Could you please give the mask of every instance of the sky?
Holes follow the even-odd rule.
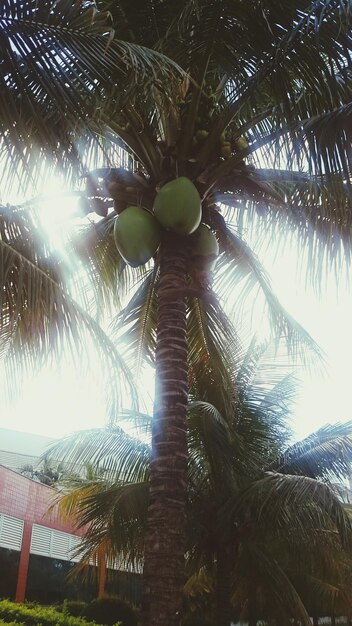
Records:
[[[352,339],[352,289],[347,283],[345,276],[341,276],[339,289],[336,288],[336,279],[334,273],[328,274],[325,287],[320,295],[313,293],[311,288],[306,287],[303,277],[298,276],[295,266],[296,260],[294,256],[290,260],[286,257],[275,263],[268,261],[273,287],[281,302],[295,319],[300,322],[316,341],[324,353],[324,367],[317,364],[308,371],[303,371],[298,374],[301,381],[293,415],[293,429],[299,439],[325,424],[334,422],[352,420],[352,404],[350,400]]]
[[[300,382],[291,422],[295,438],[301,438],[327,423],[352,420],[352,404],[350,400],[352,339],[352,294],[345,277],[341,276],[339,291],[336,287],[336,279],[334,273],[328,274],[320,296],[305,285],[304,272],[297,272],[297,255],[294,250],[286,250],[276,259],[272,257],[269,249],[261,258],[270,276],[275,293],[285,307],[310,333],[325,353],[325,372],[317,364],[307,372],[300,368],[296,374]],[[4,394],[0,394],[0,427],[45,435],[51,437],[60,437],[84,428],[102,427],[106,422],[106,407],[103,388],[91,377],[78,373],[70,363],[64,362],[60,368],[46,368],[37,376],[24,380],[17,398],[11,402],[7,401]],[[52,237],[56,238],[61,225],[57,220],[47,217],[45,225]],[[153,380],[150,375],[141,382],[148,395],[153,395]],[[56,212],[54,200],[51,204],[53,214],[63,215],[62,211]],[[51,189],[62,208],[62,200],[57,198],[57,189]]]

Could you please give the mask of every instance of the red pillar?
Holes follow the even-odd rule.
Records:
[[[15,600],[17,602],[23,602],[25,599],[27,580],[28,569],[30,553],[30,547],[32,531],[32,524],[25,521],[24,525],[22,543],[18,572],[16,593]]]

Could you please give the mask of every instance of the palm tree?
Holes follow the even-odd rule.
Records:
[[[24,475],[32,479],[47,485],[53,485],[64,478],[65,474],[65,468],[58,464],[52,463],[47,457],[40,467],[33,468],[34,465],[26,464],[19,468],[19,472]]]
[[[275,238],[296,230],[302,250],[308,251],[314,280],[319,280],[320,270],[315,271],[313,262],[340,262],[343,254],[349,257],[351,237],[350,160],[349,144],[351,17],[349,0],[279,2],[270,0],[252,3],[224,0],[217,2],[184,0],[180,3],[158,0],[146,5],[122,0],[104,5],[111,12],[98,14],[94,3],[42,0],[8,1],[0,10],[3,57],[1,64],[1,125],[4,150],[12,175],[34,180],[46,157],[67,168],[68,176],[98,146],[107,166],[87,176],[88,209],[105,215],[112,203],[116,211],[103,218],[86,243],[75,246],[93,273],[115,288],[114,279],[130,274],[112,247],[111,234],[117,214],[131,203],[152,211],[156,193],[165,183],[182,175],[194,182],[202,201],[202,220],[212,228],[218,239],[221,253],[216,278],[217,293],[227,300],[240,278],[247,280],[244,289],[261,286],[272,317],[280,331],[295,340],[299,331],[275,300],[267,280],[240,234],[257,216],[260,229],[271,229]],[[156,371],[149,519],[145,551],[144,591],[145,624],[178,623],[184,567],[184,536],[187,458],[186,417],[189,381],[194,375],[213,376],[223,391],[225,403],[229,401],[229,382],[222,350],[227,327],[211,290],[211,276],[197,268],[191,259],[192,239],[164,232],[154,265],[122,319],[131,323],[130,346],[152,358]],[[4,226],[2,238],[3,340],[32,338],[39,354],[53,339],[48,327],[54,312],[56,330],[74,335],[72,323],[78,328],[77,310],[50,273],[33,265],[32,248],[18,250]],[[114,163],[114,148],[122,145],[134,158],[134,172],[128,172]],[[230,207],[223,215],[220,204]],[[135,73],[144,86],[136,84]]]
[[[334,482],[349,475],[351,454],[351,423],[325,426],[302,441],[288,447],[287,417],[294,388],[291,377],[278,379],[269,391],[266,385],[270,378],[265,369],[261,371],[258,352],[249,350],[234,379],[235,403],[232,419],[225,422],[230,433],[230,456],[233,472],[226,465],[226,446],[223,441],[218,449],[210,443],[205,433],[193,435],[190,421],[190,448],[195,441],[197,459],[202,458],[201,470],[197,467],[195,472],[196,480],[190,481],[191,493],[190,498],[195,507],[190,509],[191,518],[189,524],[192,539],[188,545],[189,565],[196,573],[207,567],[216,575],[214,586],[217,598],[216,624],[225,626],[231,622],[231,590],[235,590],[232,596],[232,603],[239,609],[246,605],[241,617],[253,624],[257,621],[255,597],[259,591],[264,598],[270,595],[271,603],[265,607],[271,616],[280,610],[280,619],[289,618],[292,614],[305,623],[309,619],[298,592],[302,590],[302,577],[315,575],[315,585],[318,586],[318,577],[322,574],[319,591],[328,587],[323,581],[330,582],[329,591],[345,596],[343,571],[350,571],[350,522],[339,501]],[[239,446],[246,457],[243,466],[239,465]],[[215,389],[211,404],[214,412],[217,405]],[[255,373],[261,374],[256,381]]]
[[[249,604],[249,585],[255,598],[259,593],[266,599],[265,607],[270,616],[280,611],[283,618],[294,615],[308,624],[308,615],[300,598],[302,591],[301,577],[305,576],[305,592],[312,580],[321,593],[327,589],[337,595],[343,591],[342,579],[337,574],[348,561],[345,548],[350,538],[350,524],[332,488],[332,478],[347,476],[352,455],[351,424],[325,427],[304,440],[286,449],[289,431],[286,422],[293,387],[291,377],[280,380],[268,368],[260,372],[262,380],[254,378],[259,365],[258,352],[253,346],[236,371],[236,407],[229,422],[211,402],[193,401],[188,413],[188,443],[190,451],[187,516],[187,571],[190,578],[186,588],[192,590],[201,573],[209,572],[206,580],[213,579],[216,598],[216,625],[228,626],[234,613],[231,597],[236,608],[246,619],[250,605],[252,623],[257,619],[253,601]],[[81,524],[89,527],[83,547],[83,564],[97,554],[101,548],[118,560],[140,564],[143,558],[148,489],[150,478],[150,449],[148,444],[135,440],[119,429],[80,432],[56,445],[53,452],[65,461],[81,463],[91,458],[101,471],[100,480],[69,482],[70,492],[59,503],[65,515],[77,514]],[[305,552],[297,573],[297,556]],[[292,465],[283,467],[283,458],[290,459]],[[139,416],[151,428],[151,418]],[[213,400],[222,396],[214,389]],[[318,580],[323,570],[325,579]],[[316,479],[325,478],[326,485]]]

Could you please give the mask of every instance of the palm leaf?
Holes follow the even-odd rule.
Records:
[[[191,395],[213,402],[213,396],[215,391],[217,408],[226,414],[230,407],[232,400],[231,369],[234,361],[234,356],[240,349],[238,338],[232,324],[215,300],[210,301],[202,298],[194,298],[189,301],[188,318],[188,354],[190,387]]]
[[[154,358],[156,338],[157,312],[157,293],[156,289],[159,271],[156,265],[146,275],[126,306],[115,319],[112,325],[114,334],[121,337],[121,342],[126,344],[127,355],[132,355],[136,370],[136,376],[139,377],[140,371],[144,361],[150,365],[154,365]]]
[[[228,224],[226,230],[226,240],[224,244],[224,254],[218,263],[218,270],[216,276],[216,289],[222,299],[226,302],[231,301],[230,297],[237,289],[239,294],[230,310],[230,315],[243,313],[242,307],[250,293],[257,296],[260,292],[263,296],[271,324],[272,331],[279,339],[284,338],[293,355],[299,353],[304,357],[304,352],[307,348],[317,355],[320,355],[320,350],[311,336],[289,314],[282,306],[272,290],[269,279],[258,260],[245,242],[234,231]]]
[[[189,473],[189,479],[192,484],[198,485],[209,478],[216,486],[222,482],[232,483],[237,472],[238,460],[233,453],[233,444],[231,432],[227,422],[216,408],[208,402],[200,401],[189,402],[188,411],[188,447],[190,456]]]
[[[344,35],[348,30],[350,15],[345,9],[346,2],[342,2],[312,3],[302,11],[299,3],[290,4],[285,3],[285,15],[279,2],[272,3],[264,9],[261,5],[256,8],[256,20],[243,9],[239,23],[243,31],[226,47],[226,56],[237,53],[237,58],[228,72],[232,79],[230,96],[231,104],[224,113],[218,124],[206,142],[202,155],[205,160],[213,147],[212,142],[217,133],[221,132],[228,123],[243,111],[248,103],[248,109],[255,110],[260,102],[279,104],[280,118],[272,124],[280,133],[283,123],[294,142],[297,136],[295,121],[299,114],[299,101],[306,96],[306,119],[316,112],[317,100],[322,110],[338,104],[341,96],[341,78],[336,70],[347,66],[350,41]],[[224,13],[230,18],[231,14],[228,4]],[[237,67],[241,61],[243,65],[243,71]],[[309,53],[306,43],[309,38]],[[309,108],[313,103],[314,113]],[[223,27],[227,26],[225,17]],[[339,43],[343,39],[344,47]]]
[[[84,282],[80,286],[79,279],[81,273],[87,276],[91,293],[90,307],[95,310],[97,315],[102,313],[106,316],[117,308],[121,308],[127,294],[133,288],[138,276],[137,272],[132,272],[120,255],[115,244],[112,230],[116,216],[110,214],[97,222],[80,226],[71,236],[66,246],[65,250],[70,259],[70,266],[68,270],[80,296],[86,296],[87,287]]]
[[[45,361],[59,360],[67,353],[80,368],[88,360],[88,346],[93,347],[102,362],[108,365],[109,376],[105,378],[110,406],[108,410],[112,414],[116,411],[118,400],[126,389],[134,398],[134,386],[129,369],[110,340],[93,318],[72,298],[64,283],[64,267],[51,253],[47,246],[42,242],[38,226],[28,213],[13,207],[2,207],[0,218],[1,237],[0,242],[0,278],[2,289],[0,298],[1,324],[0,338],[1,352],[8,370],[10,385],[12,379],[14,382],[22,370],[32,372],[38,370]]]
[[[149,473],[150,446],[130,436],[118,426],[112,426],[106,429],[94,429],[79,431],[59,441],[49,448],[46,455],[52,458],[59,458],[62,462],[71,466],[84,467],[87,463],[91,463],[103,472],[104,480],[111,484],[116,481],[127,482],[145,480]]]
[[[279,456],[272,464],[270,468],[282,473],[299,474],[319,479],[318,478],[329,481],[333,478],[340,480],[349,477],[352,457],[352,439],[351,434],[352,422],[346,422],[326,425],[302,440],[292,445]]]
[[[247,561],[243,566],[244,571],[247,572],[247,602],[249,603],[251,599],[249,591],[252,577],[258,584],[258,578],[260,585],[269,590],[270,595],[273,597],[275,606],[288,615],[294,615],[301,621],[308,626],[311,622],[309,616],[303,603],[292,582],[278,562],[270,557],[261,546],[254,542],[248,542],[242,554],[241,562]],[[236,593],[232,600],[236,603]],[[247,616],[249,608],[247,603]]]
[[[85,533],[82,543],[74,550],[74,556],[80,559],[73,573],[79,572],[98,558],[102,551],[108,559],[108,566],[123,569],[132,565],[135,568],[140,568],[143,551],[143,541],[148,501],[149,484],[143,482],[127,483],[121,484],[117,482],[113,485],[107,482],[102,481],[93,488],[84,485],[63,497],[63,505],[60,504],[60,513],[63,518],[67,511],[71,511],[78,520],[77,528],[85,527]]]
[[[85,541],[80,550],[81,555],[83,554],[83,563],[92,557],[92,552],[98,549],[102,542],[109,546],[109,556],[111,560],[124,565],[128,563],[139,565],[143,554],[143,541],[148,502],[149,488],[149,483],[137,483],[108,486],[99,492],[84,499],[80,505],[80,524],[89,524],[89,529],[85,536]]]
[[[349,545],[351,538],[351,523],[342,505],[332,490],[323,483],[305,476],[298,476],[268,472],[262,479],[256,481],[245,490],[237,500],[233,499],[226,505],[227,511],[241,511],[245,516],[248,506],[262,524],[273,527],[290,526],[293,522],[300,525],[303,533],[305,528],[326,526],[338,530],[343,545]]]
[[[93,138],[99,143],[99,129],[101,125],[101,114],[107,105],[111,114],[119,108],[118,100],[131,98],[127,94],[135,80],[156,85],[176,70],[176,65],[161,54],[134,43],[114,40],[110,12],[99,13],[94,3],[77,2],[71,5],[64,0],[57,2],[50,0],[27,0],[20,5],[14,0],[9,0],[0,10],[2,24],[0,39],[3,55],[1,66],[0,92],[1,108],[0,124],[3,140],[3,148],[9,158],[8,165],[13,168],[21,162],[23,173],[20,179],[28,183],[37,157],[53,157],[60,165],[78,167],[85,150],[82,136],[88,137],[88,147]],[[76,143],[80,139],[80,153]],[[11,146],[16,146],[16,152],[12,151]]]

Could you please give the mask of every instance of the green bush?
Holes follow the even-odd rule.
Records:
[[[104,597],[93,600],[87,607],[84,614],[87,620],[95,621],[106,626],[114,626],[119,620],[123,626],[137,626],[137,619],[135,611],[129,603],[120,598],[111,596],[112,597]]]
[[[88,623],[83,619],[62,613],[58,613],[54,608],[39,606],[41,605],[34,606],[23,604],[18,604],[5,599],[0,602],[0,626],[4,623],[8,625],[14,623],[25,626],[94,626]]]
[[[62,607],[62,612],[67,615],[70,615],[76,617],[82,617],[87,606],[87,602],[75,600],[68,600],[66,599],[63,604]]]

